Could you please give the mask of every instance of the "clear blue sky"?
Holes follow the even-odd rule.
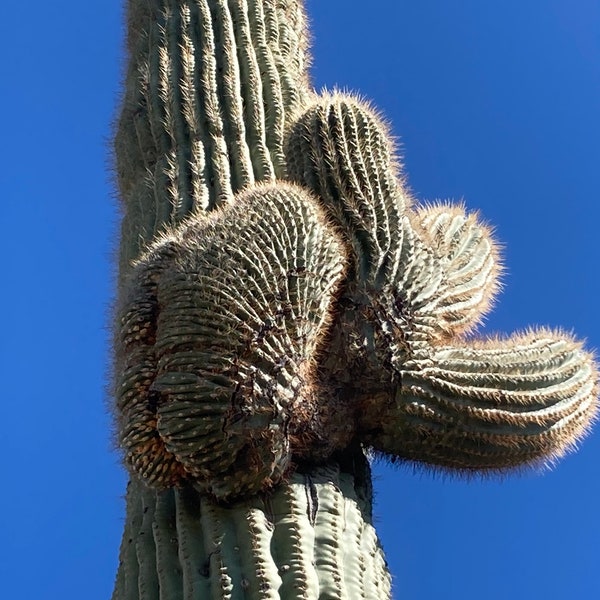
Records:
[[[109,144],[122,67],[122,9],[119,0],[49,3],[36,0],[3,6],[1,113],[3,117],[1,155],[3,290],[0,300],[4,322],[0,345],[3,412],[0,434],[4,494],[0,497],[0,586],[2,598],[106,600],[110,597],[122,527],[125,477],[111,446],[105,387],[108,358],[108,327],[114,275],[113,250],[117,243],[114,194],[109,167]],[[600,321],[598,317],[600,162],[600,3],[596,0],[506,0],[502,2],[430,0],[309,0],[314,34],[314,82],[317,87],[338,85],[370,97],[392,122],[394,133],[401,138],[409,184],[418,199],[459,198],[493,224],[505,248],[505,288],[486,326],[487,331],[514,331],[530,324],[559,325],[586,338],[590,347],[600,348]],[[395,581],[395,598],[413,600],[600,599],[600,428],[552,472],[484,482],[444,480],[410,469],[376,468],[376,521]]]

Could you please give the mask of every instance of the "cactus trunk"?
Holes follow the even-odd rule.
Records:
[[[156,493],[133,479],[129,484],[127,496],[127,517],[120,555],[120,564],[113,599],[135,600],[139,598],[190,599],[305,599],[322,598],[379,600],[390,597],[390,580],[370,517],[371,506],[370,475],[367,462],[363,459],[343,468],[337,463],[294,474],[290,481],[278,488],[275,493],[226,506],[217,505],[188,486]]]
[[[287,118],[308,95],[305,17],[302,3],[292,0],[130,0],[128,7],[128,65],[122,106],[115,141],[118,183],[123,209],[120,254],[121,303],[130,266],[153,241],[189,217],[237,202],[236,193],[256,182],[271,182],[286,175],[282,141]],[[126,518],[113,600],[187,599],[339,598],[380,600],[390,596],[390,579],[371,519],[371,474],[362,450],[356,446],[319,466],[299,468],[273,491],[225,504],[185,483],[166,489],[152,489],[133,475],[128,486]],[[143,323],[153,304],[144,297],[143,283],[126,329],[126,341],[138,341],[137,360],[145,348]],[[128,412],[131,444],[144,446],[137,460],[148,461],[155,438],[143,438],[138,421],[156,420],[152,413],[137,408]],[[130,390],[139,390],[146,378],[143,369],[130,369],[124,378]],[[157,478],[169,475],[166,467],[147,464]]]
[[[130,0],[128,7],[128,64],[123,102],[115,142],[119,191],[124,205],[121,245],[121,274],[150,241],[168,225],[175,225],[192,213],[209,210],[232,201],[236,191],[256,181],[268,181],[283,175],[284,163],[282,145],[287,113],[296,109],[308,91],[305,49],[307,40],[302,6],[298,1],[236,0]]]

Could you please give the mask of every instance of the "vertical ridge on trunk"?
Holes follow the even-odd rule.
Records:
[[[390,596],[390,582],[382,552],[365,505],[361,506],[359,495],[369,499],[369,490],[357,489],[357,481],[353,475],[342,471],[338,463],[332,462],[325,466],[294,474],[289,482],[280,486],[273,494],[259,496],[227,506],[219,506],[190,487],[154,492],[132,479],[128,491],[128,507],[130,512],[121,548],[121,560],[113,600],[154,599],[182,600],[210,598],[310,600],[320,598],[338,598],[346,600],[380,600]],[[370,476],[365,458],[359,461],[364,476]],[[130,550],[132,545],[138,550],[133,555]]]
[[[308,92],[305,56],[306,36],[303,10],[298,2],[250,0],[166,0],[149,2],[130,0],[128,17],[129,66],[126,73],[124,98],[116,134],[117,178],[124,209],[121,252],[121,270],[126,271],[130,262],[165,226],[177,224],[192,212],[208,210],[232,201],[234,193],[256,181],[270,181],[285,174],[282,147],[286,115],[295,109]]]

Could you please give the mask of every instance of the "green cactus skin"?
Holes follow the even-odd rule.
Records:
[[[404,189],[394,149],[385,124],[373,109],[362,101],[338,93],[314,99],[292,119],[286,142],[289,178],[317,192],[320,199],[352,245],[357,266],[355,279],[374,296],[392,284],[414,307],[430,296],[443,279],[445,290],[435,296],[436,328],[442,328],[444,320],[450,329],[448,336],[465,331],[486,311],[498,287],[498,274],[501,269],[497,249],[486,227],[479,223],[474,215],[467,215],[460,208],[447,205],[427,207],[410,211],[412,201]],[[424,304],[423,313],[433,312],[430,304]],[[415,269],[424,269],[422,275],[415,275]]]
[[[396,173],[392,145],[379,118],[367,105],[350,97],[339,94],[312,99],[291,121],[286,147],[289,177],[313,190],[351,245],[356,269],[353,283],[346,288],[345,311],[339,311],[328,363],[333,386],[358,403],[360,440],[395,459],[408,459],[465,472],[500,471],[533,463],[553,461],[575,445],[585,435],[597,409],[597,374],[593,359],[576,341],[558,332],[539,330],[503,339],[472,340],[459,337],[473,327],[489,307],[497,288],[500,265],[497,248],[486,227],[457,207],[438,205],[413,211]]]
[[[390,596],[390,580],[370,518],[370,474],[364,459],[354,470],[363,477],[353,477],[333,466],[311,469],[310,473],[299,471],[292,475],[289,482],[268,496],[254,496],[251,500],[225,507],[216,505],[191,487],[173,488],[157,494],[133,479],[129,484],[127,525],[121,548],[121,564],[114,591],[113,599],[134,600],[140,598],[194,599],[208,598],[261,600],[274,599],[350,598],[360,600],[379,600]]]
[[[222,500],[259,491],[280,481],[295,459],[328,458],[334,450],[346,447],[353,432],[353,422],[346,405],[328,393],[317,381],[315,356],[329,325],[331,306],[345,269],[343,247],[313,198],[301,188],[282,182],[251,187],[236,196],[234,204],[188,221],[164,235],[141,257],[124,289],[117,349],[117,407],[122,420],[120,439],[128,463],[147,485],[166,488],[192,478],[199,490]]]
[[[302,6],[296,0],[130,0],[128,4],[128,42],[129,60],[125,84],[125,92],[115,140],[118,186],[125,210],[122,224],[121,273],[125,273],[130,263],[166,225],[173,226],[191,213],[206,210],[231,202],[236,191],[256,181],[272,180],[283,175],[282,140],[287,112],[296,108],[308,90],[305,59],[306,33]]]
[[[316,97],[307,80],[305,15],[300,0],[129,0],[128,66],[122,110],[116,133],[117,175],[123,207],[115,370],[117,434],[131,477],[127,495],[127,515],[113,600],[164,599],[385,599],[391,596],[390,578],[371,520],[371,477],[363,448],[370,447],[394,460],[409,460],[462,473],[486,473],[551,462],[572,448],[586,434],[597,411],[598,375],[593,357],[565,333],[541,329],[502,338],[477,339],[469,336],[493,303],[501,270],[498,247],[479,218],[451,205],[414,206],[405,189],[390,136],[378,115],[364,103],[340,94]]]

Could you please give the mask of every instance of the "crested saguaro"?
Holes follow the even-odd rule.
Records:
[[[597,412],[598,375],[593,358],[577,341],[559,331],[543,329],[483,340],[469,335],[492,305],[502,267],[496,242],[478,216],[451,205],[418,206],[409,198],[387,128],[372,107],[344,93],[316,95],[309,83],[305,13],[301,0],[129,0],[125,89],[115,142],[117,174],[122,206],[119,285],[114,342],[114,381],[116,436],[130,475],[125,526],[113,599],[314,599],[381,600],[391,597],[391,580],[372,522],[371,478],[366,450],[459,472],[496,472],[553,461],[575,446],[588,430]]]

